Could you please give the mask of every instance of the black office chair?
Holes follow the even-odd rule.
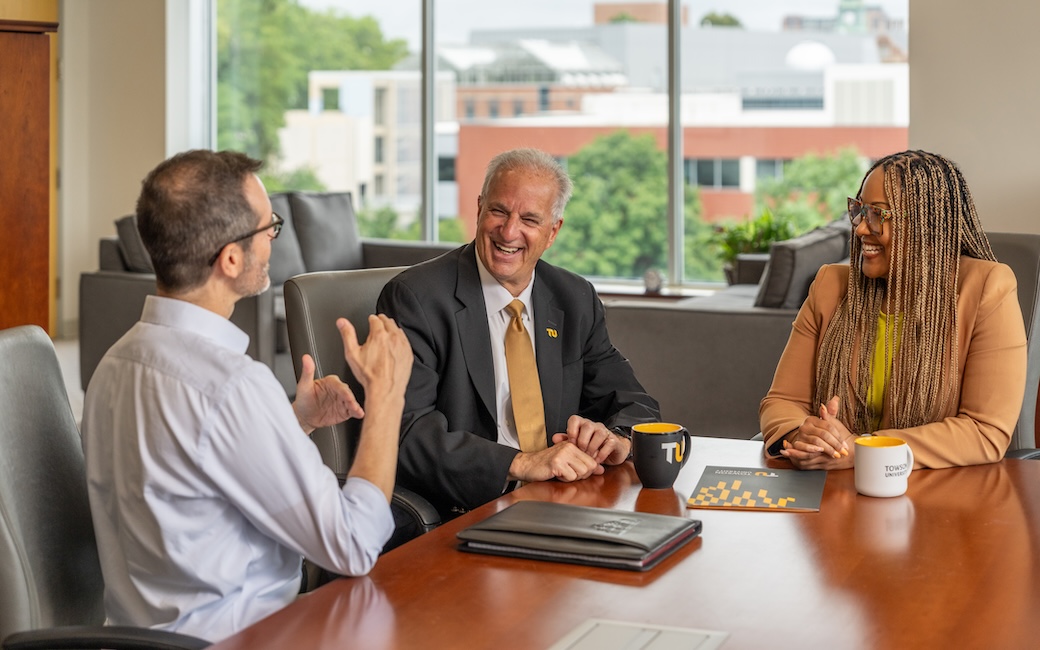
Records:
[[[318,272],[298,275],[284,284],[285,309],[290,346],[297,378],[301,371],[300,364],[303,353],[314,357],[316,378],[336,373],[348,384],[359,400],[363,402],[363,390],[352,374],[345,360],[341,337],[334,323],[338,317],[347,318],[355,327],[359,341],[364,342],[369,330],[367,316],[375,312],[377,299],[385,283],[399,273],[403,267]],[[384,552],[436,527],[440,522],[440,515],[427,500],[410,490],[396,486],[391,505],[395,520],[395,533],[384,548]],[[360,421],[351,419],[344,423],[314,431],[311,437],[317,445],[324,461],[341,480],[345,480],[353,459],[360,430]]]
[[[1018,285],[1018,297],[1023,314],[1027,341],[1027,355],[1026,398],[1010,445],[1012,449],[1029,449],[1037,446],[1037,402],[1030,398],[1040,390],[1040,234],[986,232],[997,260],[1010,266],[1015,274]]]
[[[0,331],[0,604],[0,637],[3,650],[38,650],[44,648],[110,648],[116,650],[143,649],[167,650],[204,648],[210,645],[207,641],[175,633],[146,629],[104,626],[103,585],[87,495],[84,461],[78,429],[68,399],[62,375],[50,338],[37,326],[23,326]]]

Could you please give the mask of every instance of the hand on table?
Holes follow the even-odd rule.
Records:
[[[526,482],[543,481],[555,478],[561,481],[568,482],[584,479],[595,474],[602,474],[604,470],[602,465],[575,445],[565,439],[565,434],[555,434],[554,445],[538,452],[521,452],[514,457],[509,469],[510,480],[520,480]]]
[[[598,464],[615,465],[623,463],[629,456],[631,449],[631,441],[609,430],[601,423],[592,421],[577,415],[572,415],[568,420],[566,432],[554,434],[553,439],[554,445],[566,440],[571,443],[594,459]]]
[[[837,418],[841,398],[834,396],[824,405],[820,405],[820,417],[809,416],[797,430],[786,438],[780,454],[791,461],[796,468],[810,470],[819,469],[823,470],[853,468],[855,449],[853,442],[856,436]]]

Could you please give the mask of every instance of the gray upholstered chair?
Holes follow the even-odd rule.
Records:
[[[1022,411],[1010,446],[1011,450],[1036,447],[1037,394],[1040,389],[1040,298],[1040,234],[1031,234],[994,232],[987,235],[997,260],[1010,266],[1016,275],[1019,301],[1023,314],[1027,339],[1027,376]]]
[[[103,584],[87,496],[85,471],[80,439],[52,343],[43,330],[33,325],[0,331],[0,604],[0,637],[4,650],[23,650],[45,648],[204,648],[210,643],[193,637],[148,629],[104,627]]]
[[[315,377],[337,374],[349,385],[359,400],[363,402],[363,390],[352,374],[344,357],[342,340],[334,321],[340,317],[347,318],[355,327],[359,341],[364,342],[369,330],[367,316],[375,312],[377,299],[384,285],[405,267],[318,272],[300,275],[289,279],[283,286],[290,348],[298,378],[303,354],[310,354],[315,362]],[[418,535],[429,531],[440,523],[439,513],[424,498],[398,485],[394,492],[392,505],[396,526],[395,533],[384,550],[388,550]],[[318,447],[324,462],[344,481],[353,459],[360,430],[360,421],[349,420],[344,423],[314,431],[311,436]]]

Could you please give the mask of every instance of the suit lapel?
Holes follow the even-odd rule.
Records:
[[[463,306],[455,314],[457,330],[460,336],[466,364],[472,382],[484,406],[493,420],[497,420],[494,371],[490,353],[491,346],[486,309],[476,264],[474,245],[470,243],[460,254],[457,270],[456,298]]]
[[[544,280],[540,281],[536,279],[532,294],[532,300],[534,304],[536,355],[544,408],[547,437],[547,444],[551,445],[551,438],[555,431],[556,424],[560,421],[562,392],[562,334],[564,326],[564,312],[555,305],[550,290],[544,286]],[[538,276],[538,270],[542,263],[540,261],[535,272]]]

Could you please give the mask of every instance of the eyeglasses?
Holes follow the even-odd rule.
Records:
[[[879,236],[882,232],[882,226],[884,222],[891,219],[895,216],[895,212],[890,209],[880,208],[852,197],[848,197],[848,215],[853,227],[856,228],[865,217],[868,228],[872,234]]]
[[[273,229],[273,233],[270,239],[276,239],[279,235],[285,220],[275,213],[272,213],[272,223],[238,237],[222,245],[210,259],[208,265],[212,266],[218,258],[223,249],[230,244],[245,240],[269,229]]]

